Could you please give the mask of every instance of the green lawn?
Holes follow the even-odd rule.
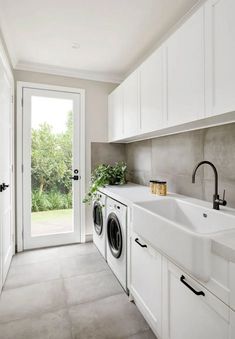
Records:
[[[32,212],[31,215],[31,234],[34,236],[51,234],[55,234],[67,232],[71,232],[73,229],[73,216],[72,209],[65,209],[61,210],[53,210],[37,212]]]
[[[32,212],[31,217],[32,215],[32,221],[47,221],[71,216],[72,212],[72,209],[63,209],[61,210],[53,210],[36,212]]]

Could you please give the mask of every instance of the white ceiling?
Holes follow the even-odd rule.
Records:
[[[50,70],[54,72],[75,75],[76,71],[78,76],[91,77],[102,80],[117,81],[123,78],[128,71],[138,62],[197,1],[198,0],[39,0],[0,0],[0,24],[14,67],[20,69]],[[81,48],[73,49],[71,45],[76,42]]]

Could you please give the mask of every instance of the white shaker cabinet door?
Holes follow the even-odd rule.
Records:
[[[196,120],[204,116],[205,112],[205,106],[204,101],[205,97],[204,90],[204,8],[202,7],[190,18],[167,40],[165,45],[166,51],[166,74],[167,116],[167,122],[169,126],[175,125]]]
[[[124,126],[124,137],[128,137],[135,136],[139,133],[139,102],[138,71],[136,71],[130,75],[122,84],[123,88],[123,106]]]
[[[230,324],[229,315],[230,311],[228,307],[221,301],[174,265],[168,262],[167,280],[168,316],[168,332],[167,339],[232,339],[230,336]],[[203,294],[196,295],[198,292]]]
[[[227,112],[235,111],[235,18],[235,0],[209,0],[205,5],[206,38],[205,40],[206,52],[206,112],[207,116],[226,113]]]
[[[145,133],[153,131],[162,128],[164,124],[163,101],[163,49],[159,48],[141,65],[140,70],[140,119],[141,133]]]
[[[148,245],[142,238],[133,233],[131,241],[131,292],[137,305],[146,319],[151,325],[156,334],[161,337],[162,299],[162,256]]]
[[[109,95],[108,102],[108,127],[109,141],[113,141],[121,139],[123,136],[123,98],[122,85],[120,85]]]

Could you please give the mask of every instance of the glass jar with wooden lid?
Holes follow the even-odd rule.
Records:
[[[162,196],[166,196],[167,194],[167,183],[166,181],[154,180],[150,180],[150,189],[152,194],[154,194]]]

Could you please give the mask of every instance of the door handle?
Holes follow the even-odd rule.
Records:
[[[2,192],[8,188],[10,186],[4,183],[3,182],[0,186],[0,192]]]
[[[70,179],[75,180],[79,180],[80,178],[80,176],[79,175],[75,175],[71,177],[70,178]]]
[[[186,279],[183,274],[180,279],[180,281],[194,293],[194,294],[199,295],[205,296],[205,293],[202,291],[197,291],[184,280]]]
[[[143,248],[147,248],[147,246],[145,243],[144,245],[140,243],[138,238],[136,238],[135,241],[137,244]]]

